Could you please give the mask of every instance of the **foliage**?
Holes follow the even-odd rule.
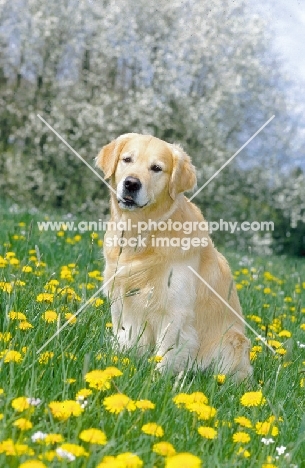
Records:
[[[267,264],[264,258],[229,254],[246,321],[275,349],[273,355],[249,329],[247,333],[252,343],[251,358],[254,369],[254,378],[238,386],[228,377],[194,369],[178,377],[167,373],[160,375],[155,367],[160,357],[147,353],[139,359],[135,349],[123,353],[118,351],[111,330],[111,321],[107,299],[100,294],[72,321],[71,317],[101,286],[101,239],[97,234],[87,233],[71,237],[70,233],[39,232],[36,221],[42,218],[27,214],[17,215],[4,211],[0,236],[0,304],[1,310],[0,357],[0,416],[1,420],[0,453],[0,466],[21,467],[97,467],[103,461],[103,466],[174,467],[199,466],[228,467],[286,467],[301,466],[304,452],[304,426],[305,300],[304,263],[271,257]],[[47,344],[62,325],[66,326]]]

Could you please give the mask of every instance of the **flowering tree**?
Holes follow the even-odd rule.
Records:
[[[90,164],[101,146],[124,132],[150,133],[165,140],[180,142],[191,155],[198,169],[199,183],[204,182],[274,113],[277,118],[243,151],[243,156],[230,166],[198,196],[197,201],[205,207],[209,216],[213,213],[232,215],[240,214],[240,203],[246,216],[262,202],[263,186],[268,188],[270,173],[274,177],[274,168],[271,163],[278,164],[278,154],[286,150],[290,133],[282,90],[284,84],[278,74],[275,60],[268,55],[270,41],[261,18],[251,12],[246,0],[205,2],[185,0],[153,2],[125,0],[112,1],[68,0],[47,3],[42,0],[0,0],[0,68],[1,104],[0,116],[1,130],[0,182],[6,194],[17,200],[27,200],[40,205],[51,205],[74,211],[95,210],[98,199],[103,210],[106,206],[106,189],[36,116],[39,112]],[[249,192],[259,201],[257,205],[247,203]]]

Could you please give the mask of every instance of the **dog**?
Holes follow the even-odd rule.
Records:
[[[105,180],[110,179],[111,195],[111,218],[104,239],[105,269],[104,273],[105,291],[110,297],[113,330],[121,349],[137,346],[138,351],[152,349],[163,359],[157,365],[161,371],[170,368],[175,372],[187,369],[195,363],[203,370],[210,366],[219,374],[232,374],[237,382],[251,375],[252,371],[249,356],[250,343],[246,336],[241,308],[229,266],[225,258],[217,251],[208,235],[208,231],[200,228],[205,221],[198,207],[185,198],[184,192],[192,190],[196,184],[196,174],[190,158],[179,145],[171,144],[149,135],[129,133],[119,137],[102,148],[96,159],[96,164],[104,173]],[[185,232],[173,230],[173,226],[186,225],[195,227],[185,238]],[[227,302],[235,312],[226,306]]]

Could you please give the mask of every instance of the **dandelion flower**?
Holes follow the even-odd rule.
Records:
[[[216,409],[208,405],[203,404],[199,403],[189,403],[191,404],[186,404],[186,409],[197,414],[198,418],[204,420],[208,420],[212,418],[216,415]]]
[[[240,431],[233,434],[233,442],[238,443],[248,443],[250,441],[250,437],[248,433]]]
[[[247,418],[243,416],[239,416],[234,418],[234,421],[241,426],[248,428],[251,428],[252,426],[252,425],[251,421]]]
[[[18,326],[19,329],[22,330],[27,330],[33,328],[33,325],[30,323],[26,321],[21,321]]]
[[[29,401],[27,397],[19,397],[12,400],[11,404],[13,408],[14,409],[19,412],[22,412],[30,407],[30,405]]]
[[[159,425],[155,423],[150,423],[143,425],[141,429],[145,434],[150,435],[157,437],[161,437],[164,435],[164,431],[162,427]]]
[[[179,453],[171,457],[167,458],[165,464],[165,468],[201,468],[202,464],[200,458],[190,453]]]
[[[49,407],[53,416],[57,419],[64,421],[68,419],[71,415],[78,417],[83,411],[83,409],[79,403],[73,400],[67,400],[60,402],[56,401],[49,403]]]
[[[45,464],[42,462],[38,460],[33,459],[22,463],[19,466],[19,468],[47,468]]]
[[[91,428],[90,429],[84,430],[80,433],[79,438],[84,441],[93,444],[101,445],[105,445],[107,443],[107,439],[105,433],[99,429]]]
[[[201,392],[194,392],[191,394],[181,393],[177,395],[173,398],[174,403],[179,407],[194,403],[205,404],[205,406],[208,402],[208,398]]]
[[[154,409],[156,405],[149,400],[140,400],[135,402],[137,408],[142,410],[142,411],[150,409]]]
[[[152,451],[158,454],[159,455],[166,457],[168,457],[172,456],[176,454],[176,452],[172,444],[168,442],[162,441],[163,442],[159,442],[153,445]]]
[[[218,384],[222,385],[222,383],[223,385],[226,379],[226,375],[224,374],[217,374],[219,375],[215,375],[214,377]]]
[[[33,425],[30,420],[29,420],[25,418],[19,418],[12,424],[17,427],[22,431],[28,430],[32,428],[33,426]]]
[[[63,436],[61,434],[57,433],[50,433],[45,435],[44,441],[46,445],[50,445],[63,442],[64,440]]]
[[[245,458],[249,458],[251,455],[249,451],[242,447],[239,447],[238,452],[237,450],[237,455],[241,455]]]
[[[77,321],[77,319],[75,315],[71,313],[66,313],[65,315],[65,319],[71,324],[75,324]]]
[[[105,370],[93,370],[85,375],[85,381],[88,382],[90,387],[99,390],[105,390],[110,388],[111,372],[110,374],[105,372]]]
[[[217,436],[217,432],[214,428],[205,426],[202,426],[198,428],[198,433],[203,437],[207,439],[211,439],[211,440],[216,438]]]
[[[41,293],[37,295],[36,300],[38,302],[45,302],[52,303],[54,298],[54,294],[50,293]]]
[[[143,461],[135,454],[130,452],[126,452],[126,453],[119,454],[118,456],[105,456],[102,461],[97,467],[98,468],[142,468],[143,464]]]
[[[10,311],[8,315],[11,320],[15,320],[26,321],[27,319],[25,314],[21,312]]]
[[[112,413],[118,414],[122,412],[123,410],[134,411],[136,410],[136,405],[134,401],[132,400],[127,396],[123,394],[114,394],[104,399],[103,404],[105,406],[106,410]]]
[[[253,392],[247,392],[241,397],[240,401],[243,406],[251,407],[254,406],[259,406],[264,404],[266,400],[263,396],[262,392],[260,391],[255,391]]]
[[[272,422],[273,421],[266,421],[262,422],[257,422],[255,426],[256,432],[259,435],[268,436],[266,435],[277,436],[279,432],[278,427],[273,425]]]
[[[22,356],[20,352],[14,350],[11,350],[4,352],[4,362],[6,363],[13,362],[20,363],[22,360]]]
[[[92,394],[92,390],[84,388],[80,390],[79,390],[76,395],[76,400],[83,399],[84,399],[91,395]]]
[[[58,315],[55,310],[48,310],[42,315],[42,319],[46,321],[47,323],[51,323],[56,322]]]
[[[64,443],[66,444],[62,444],[59,448],[60,449],[71,454],[76,457],[85,456],[87,457],[89,455],[82,446],[76,445],[78,444],[68,443]]]
[[[50,351],[46,351],[46,352],[40,354],[38,360],[40,364],[47,364],[51,358],[52,359],[54,356],[54,352]]]

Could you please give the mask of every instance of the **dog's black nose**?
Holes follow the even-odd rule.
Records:
[[[140,189],[142,184],[141,183],[139,179],[131,176],[129,176],[125,179],[124,184],[124,189],[125,189],[130,192],[135,192],[139,190]]]

